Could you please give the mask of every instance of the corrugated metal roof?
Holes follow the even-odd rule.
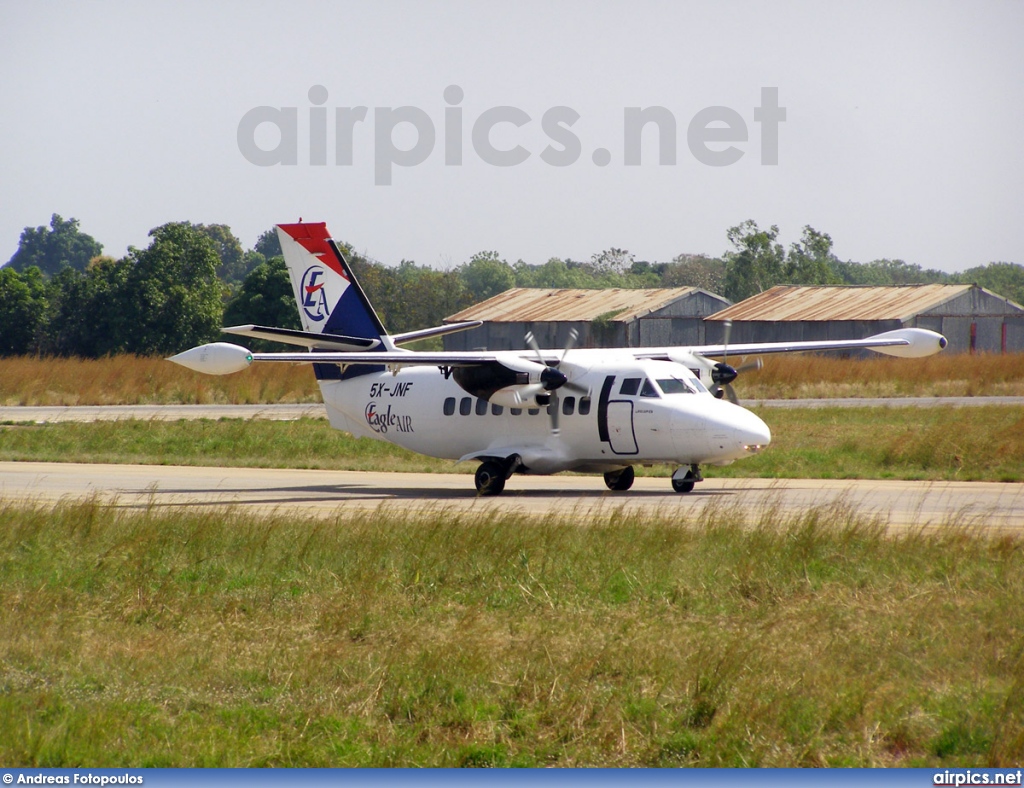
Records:
[[[488,322],[590,321],[600,316],[616,313],[608,319],[618,322],[626,322],[653,311],[659,310],[698,289],[691,287],[664,289],[563,289],[513,288],[447,318],[445,322],[480,320]]]
[[[799,286],[779,285],[714,314],[706,320],[765,321],[905,320],[939,305],[970,290],[972,285],[927,284],[899,286]]]

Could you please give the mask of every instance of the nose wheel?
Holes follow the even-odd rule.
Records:
[[[692,492],[696,483],[704,480],[697,465],[693,465],[686,469],[682,468],[677,469],[673,474],[671,482],[673,490],[678,493],[688,493]]]

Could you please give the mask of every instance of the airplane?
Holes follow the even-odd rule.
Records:
[[[937,353],[948,344],[942,334],[919,328],[902,328],[858,340],[728,344],[728,325],[723,344],[686,347],[576,348],[573,334],[564,348],[543,349],[527,334],[528,350],[436,352],[409,351],[403,344],[481,325],[476,320],[396,334],[388,334],[325,223],[299,223],[276,226],[304,330],[252,325],[224,327],[225,334],[283,342],[306,349],[296,352],[260,353],[229,342],[205,343],[168,359],[196,371],[216,375],[233,373],[263,362],[312,364],[331,426],[356,436],[386,441],[431,457],[478,462],[474,483],[479,496],[499,495],[513,474],[601,473],[609,490],[626,491],[634,484],[634,465],[673,465],[672,490],[689,494],[702,479],[701,466],[722,466],[763,451],[772,439],[765,421],[739,404],[731,384],[744,369],[760,367],[760,360],[738,367],[728,365],[728,356],[759,356],[786,352],[868,349],[892,356],[921,357]]]

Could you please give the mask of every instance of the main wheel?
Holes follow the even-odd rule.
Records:
[[[635,473],[632,466],[628,466],[620,471],[616,471],[605,473],[604,478],[606,485],[610,490],[617,491],[625,491],[630,489],[634,481]]]
[[[695,484],[695,482],[688,476],[681,479],[672,478],[672,486],[674,491],[678,493],[689,493],[693,491]]]
[[[485,461],[478,468],[475,475],[475,484],[479,495],[484,496],[498,495],[503,491],[505,484],[505,469],[498,463],[494,461]]]

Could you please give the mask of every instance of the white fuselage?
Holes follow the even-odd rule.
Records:
[[[568,470],[602,471],[637,464],[725,464],[760,451],[772,439],[767,425],[752,412],[711,395],[692,371],[672,362],[641,360],[613,351],[576,350],[562,370],[569,370],[575,392],[568,387],[558,391],[558,434],[553,434],[549,406],[515,408],[498,406],[470,395],[436,367],[412,367],[361,375],[347,379],[321,381],[322,395],[333,427],[361,436],[387,441],[425,455],[450,459],[520,456],[525,472],[545,474]]]

